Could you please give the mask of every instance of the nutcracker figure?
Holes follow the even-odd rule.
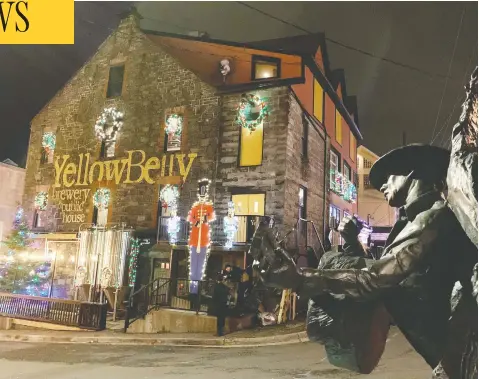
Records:
[[[188,220],[191,226],[189,239],[190,261],[190,293],[194,294],[198,294],[198,281],[203,279],[205,269],[209,251],[210,241],[210,222],[214,221],[215,215],[213,205],[209,200],[209,195],[208,193],[210,181],[206,179],[199,180],[198,201],[193,204],[188,216]]]

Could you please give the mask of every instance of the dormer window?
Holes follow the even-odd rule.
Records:
[[[279,58],[270,57],[262,56],[253,56],[252,63],[252,80],[260,80],[278,78],[280,77],[280,64],[281,62]]]

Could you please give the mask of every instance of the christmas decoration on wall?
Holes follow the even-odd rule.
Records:
[[[105,188],[98,188],[94,194],[93,199],[93,205],[99,210],[108,208],[109,203],[110,201],[110,197],[111,193],[109,189]]]
[[[357,199],[357,191],[356,186],[339,172],[333,169],[330,172],[331,183],[330,186],[331,190],[340,196],[345,200],[351,203],[355,203]]]
[[[36,194],[34,202],[35,202],[35,208],[40,211],[44,211],[46,209],[48,201],[48,193],[44,191],[43,191]]]
[[[97,138],[101,141],[110,141],[115,139],[117,134],[121,129],[123,125],[123,120],[124,114],[115,108],[111,107],[109,108],[105,108],[100,116],[97,120],[95,126],[95,131]]]
[[[229,74],[231,70],[230,63],[228,59],[224,59],[220,61],[220,72],[223,76],[223,82],[227,81],[226,80],[226,76]]]
[[[177,206],[177,202],[179,197],[179,191],[177,186],[173,185],[166,185],[161,189],[160,194],[160,201],[162,202],[162,206],[165,208],[173,208]]]
[[[209,200],[209,190],[210,180],[206,179],[202,179],[198,181],[198,199],[193,205],[188,215],[188,220],[191,226],[189,239],[188,243],[189,247],[189,269],[190,289],[190,293],[198,294],[198,281],[201,281],[204,277],[207,262],[210,250],[211,238],[211,231],[209,223],[215,221],[215,215],[213,205]]]
[[[42,142],[42,146],[47,152],[54,151],[56,146],[56,135],[52,132],[45,132],[43,135]]]
[[[172,135],[181,136],[181,134],[183,127],[183,116],[181,115],[176,114],[172,114],[167,116],[165,124],[165,130],[168,135]]]
[[[139,239],[132,239],[131,242],[131,250],[129,266],[129,275],[128,273],[129,285],[130,287],[134,287],[136,279],[137,274],[138,258],[140,250],[140,243]]]
[[[228,204],[228,215],[224,219],[224,232],[226,235],[226,240],[225,248],[232,248],[235,236],[238,229],[238,219],[234,216],[235,208],[234,202],[230,201]]]
[[[171,216],[168,220],[167,229],[170,244],[174,245],[177,243],[178,239],[178,234],[180,231],[180,220],[181,220],[179,216],[177,216],[177,210],[176,205],[172,210]]]
[[[238,110],[237,122],[244,128],[249,129],[251,133],[255,131],[263,122],[268,115],[268,109],[266,104],[259,96],[251,94],[243,94],[241,98],[240,103]]]

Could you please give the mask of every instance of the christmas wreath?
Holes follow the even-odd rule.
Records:
[[[123,113],[118,111],[116,108],[105,108],[105,109],[97,120],[95,126],[95,131],[97,138],[102,141],[109,140],[114,140],[118,131],[120,131],[123,125]]]
[[[108,207],[110,200],[110,190],[106,188],[98,188],[93,197],[93,202],[94,206],[98,209],[104,209]]]
[[[35,197],[35,206],[38,210],[42,211],[46,209],[48,201],[48,193],[43,191],[38,193],[37,193]]]
[[[165,130],[168,135],[175,135],[180,136],[182,131],[183,125],[183,116],[176,114],[170,114],[166,119],[165,126]]]
[[[259,96],[250,94],[243,94],[241,98],[239,107],[238,111],[237,122],[244,128],[249,129],[251,133],[256,130],[256,128],[262,124],[264,120],[268,115],[268,111],[266,103],[262,100]]]
[[[56,135],[52,132],[47,132],[43,134],[42,142],[42,146],[45,150],[50,151],[51,151],[55,150],[56,144]]]
[[[160,199],[162,203],[163,207],[167,208],[168,207],[172,207],[176,205],[178,197],[179,197],[179,191],[177,187],[178,186],[169,185],[167,185],[161,189],[160,194]]]

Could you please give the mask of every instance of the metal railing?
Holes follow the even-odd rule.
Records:
[[[51,298],[35,297],[23,295],[17,295],[5,293],[0,293],[0,316],[57,324],[94,330],[104,330],[106,327],[107,304],[90,303],[68,300],[64,300]]]
[[[164,307],[184,310],[195,311],[197,314],[202,311],[207,311],[213,293],[214,281],[210,280],[201,281],[184,279],[177,279],[157,278],[130,295],[129,299],[126,303],[126,312],[125,317],[124,332],[126,332],[129,326],[138,319],[143,318],[151,311]]]

